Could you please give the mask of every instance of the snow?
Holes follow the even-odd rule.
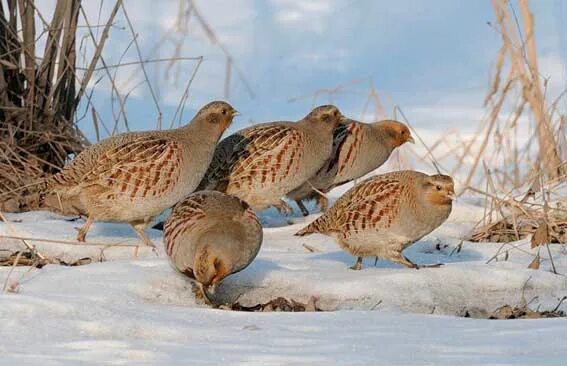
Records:
[[[121,244],[126,246],[82,246],[32,241],[42,253],[70,262],[85,257],[100,259],[102,248],[105,261],[76,267],[48,265],[40,269],[17,267],[6,282],[18,292],[0,294],[0,364],[128,364],[226,364],[271,365],[289,364],[412,365],[534,364],[563,365],[567,354],[567,318],[502,321],[456,317],[467,311],[473,316],[484,316],[505,304],[516,305],[526,298],[532,308],[551,309],[567,294],[567,280],[564,275],[551,274],[547,250],[539,250],[543,260],[539,271],[526,268],[537,252],[526,240],[508,244],[505,248],[520,247],[486,264],[503,244],[464,242],[461,251],[455,250],[462,238],[483,215],[484,210],[471,199],[461,199],[447,223],[406,251],[407,257],[420,264],[446,263],[443,267],[413,270],[385,261],[365,260],[363,270],[356,272],[348,269],[355,259],[340,250],[332,239],[319,235],[299,238],[291,235],[316,216],[284,218],[271,209],[263,212],[261,218],[265,226],[265,239],[259,255],[250,267],[226,280],[217,290],[215,299],[220,302],[238,300],[243,306],[264,302],[279,296],[305,302],[312,296],[318,297],[318,307],[332,311],[315,313],[249,313],[210,309],[194,299],[189,282],[171,268],[163,253],[160,230],[149,230],[150,237],[159,245],[157,253],[146,247],[137,247],[140,242],[131,228],[121,224],[95,223],[86,240],[91,243]],[[0,222],[0,235],[17,235],[25,237],[72,241],[83,221],[46,212],[9,214],[10,226]],[[567,273],[567,257],[563,246],[551,245],[553,258],[560,273]],[[18,250],[24,248],[17,239],[0,239],[0,249]],[[0,266],[0,287],[12,269]]]

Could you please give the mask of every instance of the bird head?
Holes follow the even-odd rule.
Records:
[[[377,125],[382,127],[387,134],[390,139],[391,143],[393,147],[398,147],[402,145],[407,142],[415,143],[414,138],[413,138],[409,129],[406,125],[400,122],[393,120],[386,120],[378,123]]]
[[[200,109],[195,118],[200,120],[202,123],[206,124],[207,128],[213,128],[218,130],[220,136],[231,125],[233,118],[239,114],[229,103],[222,101],[214,101],[209,103]]]
[[[439,174],[436,175],[426,176],[422,186],[425,192],[424,197],[429,203],[435,206],[451,206],[452,202],[455,198],[454,184],[453,180],[450,176]]]
[[[307,115],[305,119],[323,126],[327,129],[330,129],[331,131],[341,123],[345,121],[345,118],[337,107],[333,105],[323,105],[315,108]]]

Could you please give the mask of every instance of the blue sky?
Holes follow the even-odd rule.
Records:
[[[490,1],[442,0],[423,1],[316,0],[310,1],[288,0],[197,0],[196,5],[231,54],[254,90],[255,98],[249,97],[242,82],[233,75],[230,102],[243,114],[232,129],[251,123],[282,119],[300,119],[314,104],[313,98],[290,102],[290,98],[359,79],[365,81],[351,85],[336,95],[333,101],[348,116],[360,118],[371,82],[378,91],[387,113],[391,117],[394,104],[401,106],[411,123],[421,129],[456,127],[472,131],[484,113],[482,104],[500,41],[499,35],[486,23],[495,20]],[[551,78],[549,92],[557,94],[566,87],[567,28],[561,26],[567,17],[567,3],[560,0],[530,1],[535,16],[541,73]],[[193,17],[189,24],[189,34],[179,52],[181,56],[204,56],[204,61],[197,74],[185,109],[184,120],[189,120],[197,107],[210,100],[223,98],[225,59],[217,46],[209,43]],[[126,6],[136,29],[143,57],[170,57],[175,52],[172,44],[162,42],[159,54],[151,54],[164,34],[180,39],[173,30],[179,6],[178,1],[125,0]],[[152,82],[158,92],[164,123],[168,125],[195,63],[184,61],[177,64],[175,77],[166,78],[165,67],[147,66]],[[157,114],[147,87],[143,84],[132,92],[125,105],[131,129],[147,129],[155,127]],[[103,55],[109,64],[117,63],[133,37],[127,29],[118,29],[128,25],[120,12]],[[94,87],[94,104],[106,125],[112,125],[109,85],[101,71],[94,79],[103,78]],[[123,94],[143,80],[140,66],[117,69],[118,86]],[[99,1],[85,2],[91,23],[97,23]],[[90,139],[95,138],[89,113],[79,124]],[[133,45],[125,55],[122,62],[137,60]],[[101,19],[106,19],[112,2],[103,3]],[[323,94],[316,103],[328,103],[329,98]],[[365,120],[373,119],[372,114],[365,114]],[[42,4],[48,14],[50,4]]]

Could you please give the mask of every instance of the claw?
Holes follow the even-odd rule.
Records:
[[[362,257],[358,257],[354,265],[350,267],[349,268],[356,271],[361,270],[362,266],[362,262],[363,258]]]
[[[281,202],[273,206],[278,210],[278,211],[280,214],[285,215],[290,215],[293,211],[293,210],[289,204],[282,200],[279,201]]]

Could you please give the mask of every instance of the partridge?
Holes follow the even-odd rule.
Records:
[[[94,220],[129,223],[145,244],[154,246],[143,230],[150,221],[164,210],[172,206],[194,191],[202,178],[212,158],[216,144],[237,113],[229,103],[215,100],[202,108],[188,125],[177,129],[170,130],[124,133],[104,140],[84,150],[59,173],[50,178],[47,182],[48,191],[57,193],[62,199],[78,201],[89,218],[79,232],[76,240],[84,241],[86,234]]]
[[[314,109],[304,118],[297,122],[276,122],[257,125],[237,132],[221,141],[217,147],[212,161],[199,188],[224,192],[238,197],[244,200],[255,210],[260,210],[274,205],[281,212],[290,212],[291,208],[282,200],[283,196],[300,185],[317,172],[329,157],[332,149],[333,130],[344,118],[336,106],[324,105]]]
[[[318,233],[334,237],[343,250],[358,258],[352,269],[357,270],[361,269],[362,257],[375,256],[387,259],[411,268],[420,268],[403,255],[402,251],[441,225],[448,217],[451,211],[454,197],[454,185],[451,177],[444,175],[428,175],[415,171],[399,171],[376,176],[365,180],[348,191],[325,213],[295,235],[301,236]]]
[[[254,260],[260,248],[262,240],[262,228],[257,217],[251,209],[248,204],[236,197],[213,191],[200,191],[190,195],[174,207],[164,226],[164,240],[166,252],[172,264],[177,270],[186,275],[197,283],[202,295],[210,302],[208,293],[214,293],[215,286],[228,276],[244,269]]]
[[[334,132],[333,149],[330,157],[320,170],[307,181],[286,196],[292,200],[296,201],[304,216],[310,214],[301,201],[305,199],[316,199],[323,211],[327,209],[327,199],[320,193],[326,193],[338,186],[359,178],[376,169],[385,163],[395,148],[400,146],[407,142],[414,142],[411,132],[405,124],[394,120],[385,120],[369,124],[348,119],[348,122],[337,127]]]

